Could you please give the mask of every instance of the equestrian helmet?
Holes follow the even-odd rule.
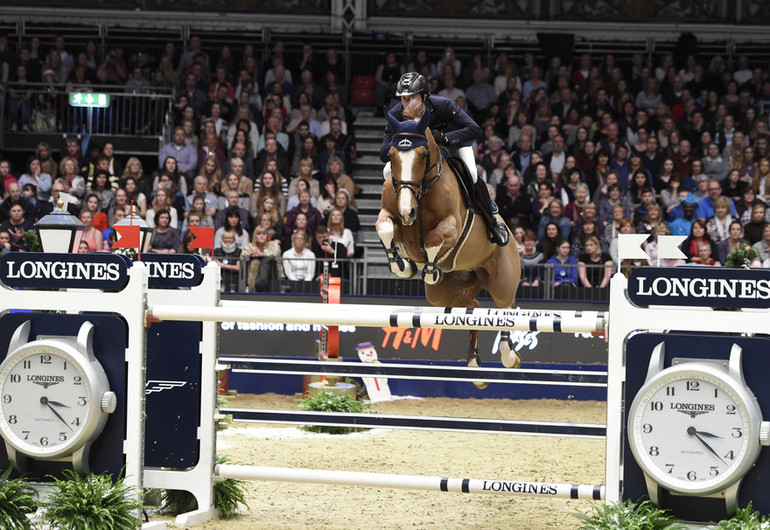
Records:
[[[415,72],[409,72],[402,75],[397,84],[395,96],[399,97],[404,96],[409,96],[422,93],[428,93],[429,91],[428,84],[424,76]]]

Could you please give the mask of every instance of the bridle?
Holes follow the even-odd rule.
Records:
[[[409,190],[416,198],[418,205],[418,210],[423,196],[428,193],[441,177],[444,159],[439,150],[439,162],[431,164],[430,150],[428,146],[422,156],[425,161],[425,169],[421,182],[405,181],[397,178],[391,174],[392,182],[396,196],[404,189]],[[425,136],[414,134],[399,134],[394,136],[394,143],[397,138],[404,138],[413,137],[425,139]],[[436,170],[435,174],[431,178],[429,175],[435,166]]]

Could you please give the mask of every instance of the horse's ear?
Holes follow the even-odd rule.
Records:
[[[400,123],[393,115],[389,113],[388,109],[385,105],[384,109],[384,113],[387,119],[390,126],[393,130],[394,133],[398,131],[400,124]]]
[[[423,113],[423,114],[418,123],[417,128],[420,134],[424,134],[426,130],[430,123],[431,116],[430,111],[426,108]]]

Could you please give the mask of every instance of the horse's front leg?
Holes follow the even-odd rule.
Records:
[[[385,209],[381,209],[375,227],[379,237],[387,255],[390,269],[393,273],[402,278],[412,278],[417,270],[412,259],[402,257],[399,253],[395,241],[395,226],[393,221],[395,217]]]
[[[425,282],[431,285],[435,285],[440,282],[443,277],[443,271],[437,266],[438,256],[442,248],[451,248],[457,242],[458,236],[458,228],[455,216],[449,216],[443,220],[432,230],[425,235],[424,242],[424,249],[426,257],[425,267],[423,271],[423,278]]]

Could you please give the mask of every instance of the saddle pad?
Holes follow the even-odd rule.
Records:
[[[464,163],[459,158],[451,156],[446,156],[445,160],[451,167],[457,178],[459,186],[465,200],[466,207],[474,213],[477,214],[481,213],[476,207],[472,198],[473,185]]]

